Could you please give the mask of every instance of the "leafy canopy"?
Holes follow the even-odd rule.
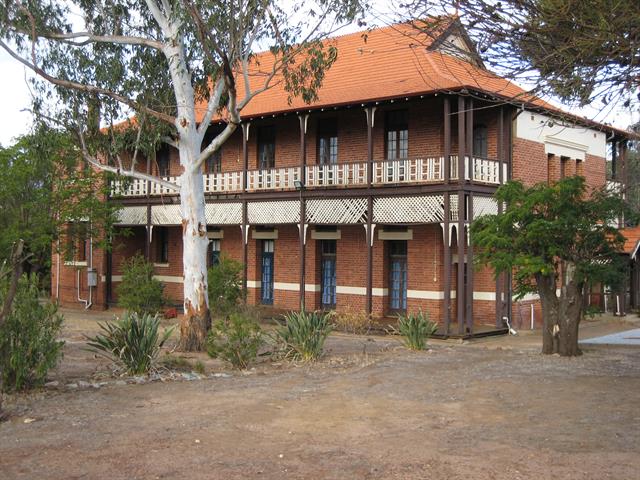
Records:
[[[0,259],[10,258],[12,247],[17,240],[23,239],[25,243],[25,252],[31,264],[45,266],[50,265],[51,247],[63,231],[62,226],[67,223],[84,224],[82,231],[86,235],[109,232],[118,208],[105,200],[106,193],[103,175],[89,169],[77,168],[80,160],[78,149],[73,145],[73,139],[63,132],[40,125],[31,134],[20,137],[14,145],[6,148],[0,147],[0,241]],[[61,250],[65,249],[69,242],[60,243]],[[85,222],[89,217],[93,218],[91,224]]]
[[[624,271],[623,258],[619,255],[625,239],[613,225],[626,209],[622,199],[604,190],[597,190],[588,195],[584,178],[578,176],[565,178],[552,185],[540,184],[527,188],[521,182],[513,181],[500,187],[496,193],[496,201],[504,203],[505,209],[502,214],[480,216],[472,225],[472,242],[478,249],[475,258],[478,263],[490,265],[497,274],[514,271],[515,293],[520,296],[537,291],[534,279],[539,275],[560,280],[562,265],[571,264],[575,269],[575,280],[581,284],[601,281],[612,285],[620,281],[620,271]]]

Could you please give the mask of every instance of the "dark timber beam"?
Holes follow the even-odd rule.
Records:
[[[300,266],[299,293],[299,303],[300,311],[305,311],[305,269],[306,219],[306,205],[304,196],[304,192],[306,172],[306,135],[308,115],[299,115],[300,129],[300,182],[299,186],[300,202],[299,237]]]
[[[444,278],[443,280],[444,288],[443,314],[445,331],[444,332],[445,336],[448,336],[450,332],[451,310],[451,260],[450,237],[450,197],[449,193],[444,193],[444,211],[443,234],[443,248]]]
[[[445,330],[445,335],[449,335],[451,318],[451,275],[452,269],[450,243],[450,219],[451,221],[450,197],[449,192],[444,192],[443,246],[443,262],[444,266],[443,279],[444,288],[443,311],[443,315]],[[444,149],[444,183],[448,184],[450,180],[451,168],[451,108],[449,96],[445,96],[444,101],[443,117],[444,135],[443,143]]]
[[[469,156],[468,173],[469,179],[469,183],[474,183],[474,167],[473,154],[474,150],[473,145],[474,121],[473,99],[469,97],[466,102],[465,116],[466,118],[466,150]]]
[[[443,162],[444,174],[444,180],[445,184],[448,184],[450,180],[451,168],[451,162],[450,158],[451,152],[451,111],[450,98],[445,95],[444,102],[443,120],[444,136],[443,142],[444,152],[444,158]]]
[[[465,219],[465,197],[464,193],[465,175],[465,164],[464,160],[466,155],[465,144],[465,98],[459,95],[458,100],[458,171],[459,180],[458,203],[457,242],[458,266],[456,295],[457,307],[458,334],[464,334],[465,312],[465,237],[464,233]]]
[[[504,155],[504,107],[500,106],[498,114],[497,145],[497,155],[499,163],[499,182],[501,186],[504,182],[503,163],[505,158]],[[502,273],[496,276],[495,291],[495,324],[498,328],[502,327],[503,321],[502,322],[503,312],[502,288],[504,280]],[[497,206],[499,216],[503,213],[503,206],[501,202]]]
[[[366,227],[367,261],[366,306],[366,312],[369,317],[372,313],[373,268],[373,209],[373,197],[370,192],[367,197],[367,223]],[[373,131],[376,107],[367,107],[365,111],[367,123],[367,180],[368,190],[371,190],[373,178]]]
[[[473,199],[474,201],[473,193],[468,193],[468,200],[467,233],[468,242],[467,253],[467,283],[466,290],[467,296],[466,309],[467,333],[473,333],[473,303],[474,281],[473,249],[473,245],[471,241],[471,224],[474,218],[473,213]]]
[[[248,293],[247,291],[248,275],[248,235],[247,228],[248,230],[247,200],[242,200],[242,225],[241,232],[242,252],[243,276],[242,278],[245,302],[246,302]],[[242,123],[242,144],[243,166],[243,179],[242,181],[243,191],[246,195],[248,178],[247,179],[248,165],[248,143],[250,127],[250,123]]]

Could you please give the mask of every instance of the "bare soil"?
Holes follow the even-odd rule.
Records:
[[[640,348],[588,346],[580,358],[569,359],[539,355],[539,332],[467,342],[432,341],[427,352],[409,352],[394,337],[371,337],[336,334],[329,337],[325,359],[313,365],[263,362],[247,373],[234,372],[203,355],[190,355],[187,361],[203,361],[207,374],[225,373],[200,380],[118,385],[112,377],[103,388],[69,389],[63,385],[83,379],[94,382],[108,377],[108,363],[83,349],[83,334],[96,332],[96,320],[112,316],[67,312],[65,359],[52,377],[61,386],[5,398],[11,419],[0,425],[0,478],[5,479],[254,479],[630,479],[640,479]],[[582,336],[594,336],[637,326],[637,319],[606,318],[586,323]]]

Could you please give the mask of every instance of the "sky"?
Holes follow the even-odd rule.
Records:
[[[0,104],[2,108],[0,116],[0,144],[5,147],[11,145],[15,137],[27,133],[32,123],[31,114],[27,112],[31,104],[31,97],[26,78],[31,74],[25,68],[0,48]],[[589,107],[580,110],[564,108],[559,102],[555,102],[551,99],[545,99],[564,109],[602,123],[608,123],[618,128],[625,129],[630,125],[640,121],[640,115],[637,110],[633,113],[620,107],[611,107],[604,109]],[[359,29],[354,26],[345,29],[342,33]]]

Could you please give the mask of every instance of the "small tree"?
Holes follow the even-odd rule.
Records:
[[[56,305],[50,303],[40,304],[37,277],[23,275],[18,282],[12,309],[0,325],[0,373],[2,381],[0,386],[7,391],[17,391],[40,385],[45,381],[48,371],[56,365],[62,354],[63,341],[58,340],[63,320],[62,315],[58,314]],[[3,281],[0,287],[0,300],[5,299],[11,288],[9,282]]]
[[[510,182],[499,188],[496,194],[497,201],[506,203],[504,214],[480,216],[472,225],[472,242],[480,250],[475,258],[478,263],[492,266],[496,274],[514,272],[515,293],[519,298],[528,293],[537,293],[540,297],[543,315],[543,354],[559,353],[564,356],[575,356],[581,353],[578,346],[578,328],[583,315],[583,297],[594,282],[601,282],[611,285],[621,281],[625,267],[620,252],[625,239],[613,225],[624,209],[623,201],[601,189],[588,195],[583,177],[568,177],[552,185],[539,184],[527,189],[519,182]]]
[[[118,304],[126,310],[140,314],[146,314],[155,315],[160,311],[164,303],[163,292],[164,285],[159,281],[153,278],[153,265],[146,261],[142,255],[138,254],[124,262],[122,282],[117,286]]]
[[[244,294],[242,287],[242,263],[222,255],[218,264],[211,267],[208,272],[208,290],[209,304],[211,309],[214,314],[225,316],[231,313],[238,305]]]

